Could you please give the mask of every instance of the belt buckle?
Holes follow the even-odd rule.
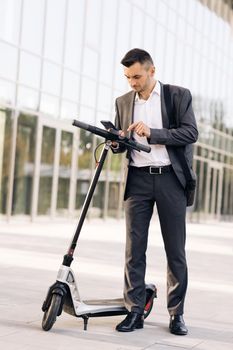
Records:
[[[162,167],[156,167],[150,166],[149,169],[149,173],[155,175],[161,175],[162,173]],[[157,169],[158,171],[159,172],[156,171]]]

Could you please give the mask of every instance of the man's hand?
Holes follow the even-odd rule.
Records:
[[[112,141],[111,147],[116,149],[119,148],[119,143],[115,141]],[[119,136],[124,137],[125,137],[125,135],[124,131],[120,130],[119,131]],[[111,129],[107,130],[110,131],[111,131]]]
[[[137,135],[141,137],[145,136],[145,137],[149,138],[151,134],[150,128],[141,121],[137,122],[136,122],[132,124],[131,124],[127,130],[128,131],[132,131],[136,132]]]

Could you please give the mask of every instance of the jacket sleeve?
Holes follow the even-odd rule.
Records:
[[[115,123],[114,123],[116,127],[120,130],[122,130],[122,129],[120,121],[120,117],[118,108],[117,104],[117,100],[116,99],[115,106]],[[126,147],[124,145],[119,143],[117,147],[111,147],[112,151],[114,154],[121,153],[122,153],[126,151]]]
[[[151,129],[151,135],[148,139],[148,144],[156,144],[174,146],[183,146],[189,144],[196,143],[198,136],[198,132],[195,118],[192,106],[192,98],[191,94],[189,90],[185,89],[180,101],[177,112],[178,114],[179,126],[175,129],[169,129],[165,128],[159,129]]]

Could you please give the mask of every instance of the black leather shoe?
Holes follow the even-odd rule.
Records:
[[[136,330],[134,329],[139,329],[143,328],[144,324],[144,319],[143,315],[136,312],[130,312],[123,321],[116,326],[116,330],[120,332],[130,332]]]
[[[186,326],[182,315],[173,315],[175,316],[171,316],[170,321],[169,327],[172,334],[179,335],[187,335],[188,331],[187,327]]]

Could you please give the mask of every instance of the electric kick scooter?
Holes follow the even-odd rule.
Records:
[[[73,256],[83,223],[103,166],[108,152],[111,147],[113,141],[123,144],[127,149],[130,148],[140,151],[150,152],[150,147],[136,142],[126,137],[119,136],[119,132],[110,121],[102,121],[102,123],[109,131],[78,121],[74,119],[73,125],[105,138],[105,145],[102,150],[100,158],[98,163],[82,208],[77,228],[67,252],[63,258],[63,262],[59,270],[56,281],[49,289],[45,300],[42,307],[43,314],[42,326],[43,330],[47,331],[51,329],[56,320],[57,316],[60,316],[63,310],[68,313],[74,316],[83,318],[84,322],[84,330],[87,330],[87,325],[89,317],[95,317],[119,315],[127,314],[127,309],[125,308],[123,299],[82,300],[79,295],[77,282],[74,273],[70,267],[73,259]],[[154,298],[157,297],[157,290],[154,284],[146,285],[146,301],[144,311],[144,317],[146,318],[152,310]],[[109,125],[112,126],[109,130]]]

